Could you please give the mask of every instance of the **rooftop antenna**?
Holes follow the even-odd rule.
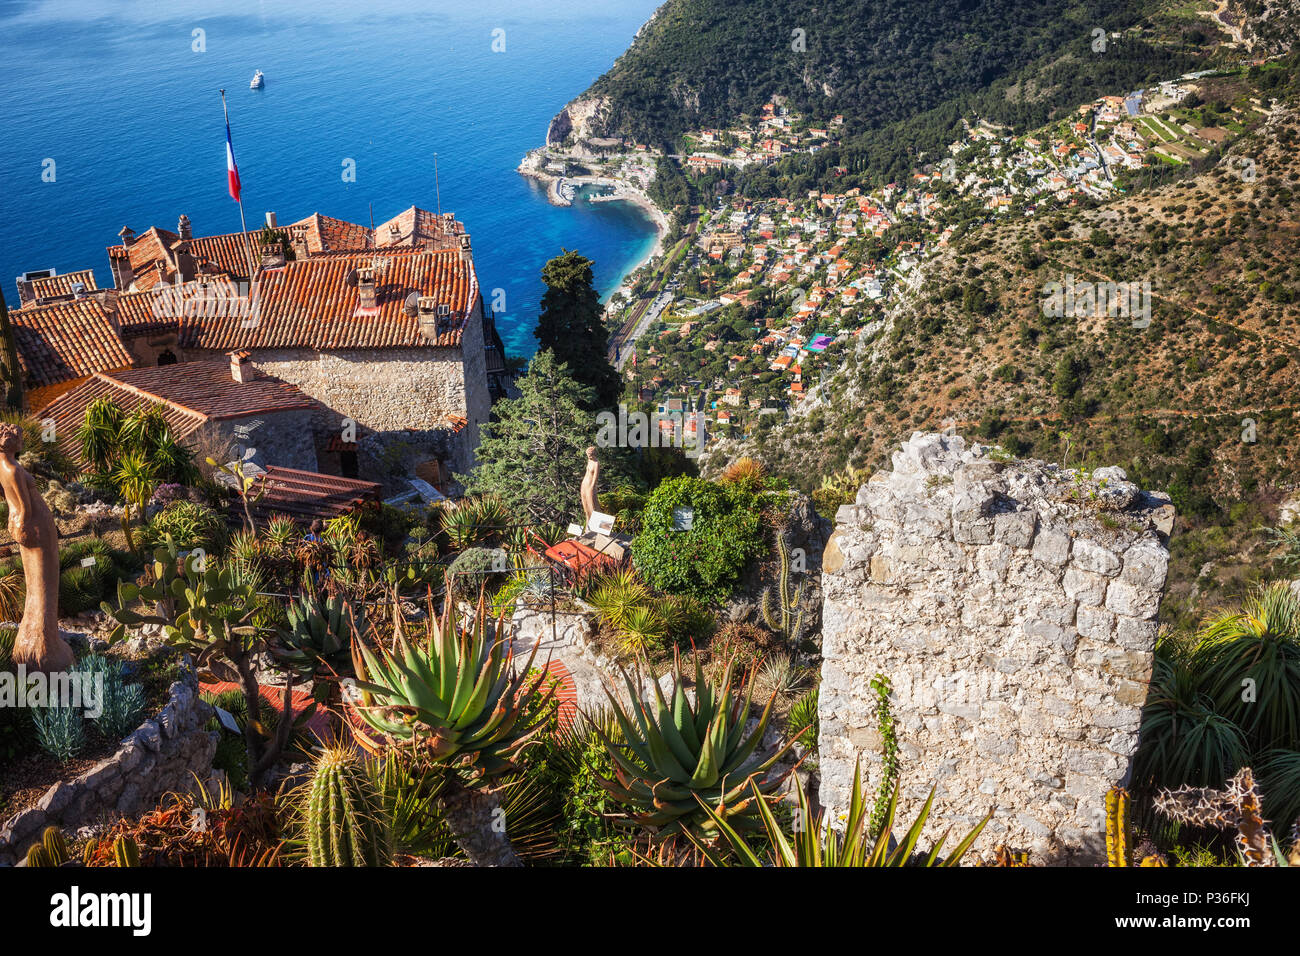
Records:
[[[370,227],[372,233],[374,229],[373,212],[373,201],[368,204],[369,209]]]
[[[438,167],[438,155],[435,151],[433,155],[435,166],[435,184],[437,208],[437,215],[441,217],[440,189]]]

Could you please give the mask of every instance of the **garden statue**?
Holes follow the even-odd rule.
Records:
[[[58,548],[58,533],[51,510],[40,494],[33,477],[17,461],[22,450],[23,434],[21,428],[12,424],[0,424],[0,482],[8,508],[8,530],[19,548],[25,581],[26,599],[12,654],[14,664],[24,664],[29,671],[54,672],[70,669],[74,661],[73,651],[59,633],[57,622],[60,563]]]
[[[587,461],[585,474],[580,487],[580,496],[586,520],[590,521],[592,514],[598,510],[599,506],[596,495],[596,486],[599,476],[599,464],[596,458],[596,446],[589,446],[586,450]]]

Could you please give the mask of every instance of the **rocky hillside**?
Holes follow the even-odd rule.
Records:
[[[757,433],[752,452],[805,488],[849,465],[879,467],[890,448],[916,429],[951,430],[1073,467],[1120,462],[1139,485],[1169,491],[1180,514],[1171,593],[1191,603],[1240,589],[1248,566],[1267,568],[1268,537],[1261,530],[1278,519],[1278,506],[1293,490],[1300,453],[1300,118],[1294,105],[1275,110],[1260,127],[1211,167],[1110,203],[1039,218],[978,225],[928,264],[924,282],[875,329],[865,330],[790,422]],[[1064,315],[1052,315],[1051,284],[1108,283],[1150,285],[1150,324],[1078,305]]]

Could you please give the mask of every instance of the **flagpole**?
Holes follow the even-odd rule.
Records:
[[[252,245],[247,238],[247,230],[242,198],[242,187],[237,201],[239,208],[241,223],[241,232],[248,243],[249,262],[250,268],[248,277],[251,285],[254,276],[255,268]],[[229,118],[224,89],[219,90],[223,106],[223,114],[229,135]]]

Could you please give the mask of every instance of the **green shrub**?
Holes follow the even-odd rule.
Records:
[[[649,496],[642,514],[643,529],[632,545],[636,565],[655,588],[669,593],[690,595],[705,601],[721,601],[730,592],[749,560],[762,550],[763,540],[757,496],[740,483],[719,484],[687,476],[666,480]],[[691,516],[690,530],[674,530],[674,513],[684,514],[687,509]]]
[[[472,547],[459,554],[449,567],[457,594],[467,598],[476,598],[483,587],[490,596],[502,584],[511,565],[507,553],[501,549]]]
[[[219,554],[227,538],[227,526],[223,517],[208,506],[181,499],[170,502],[152,518],[141,538],[144,548],[151,550],[169,534],[181,550],[200,548],[210,554]]]

